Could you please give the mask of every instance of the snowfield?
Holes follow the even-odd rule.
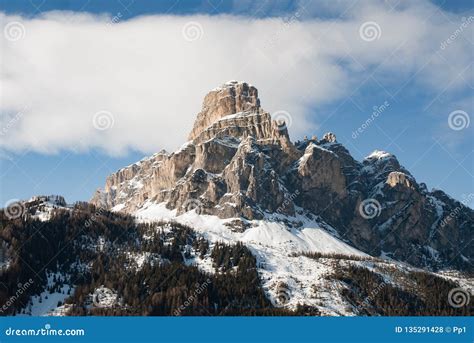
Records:
[[[235,218],[225,219],[197,213],[196,209],[177,216],[177,211],[167,209],[164,203],[157,204],[148,202],[134,214],[140,222],[167,221],[174,221],[190,226],[212,244],[216,242],[224,242],[228,244],[234,244],[239,241],[245,244],[256,257],[258,270],[264,291],[275,306],[283,306],[293,310],[299,303],[317,307],[323,316],[350,316],[359,315],[359,309],[345,300],[341,295],[341,291],[346,287],[343,283],[330,277],[337,265],[356,264],[379,274],[385,282],[399,287],[410,284],[409,273],[422,270],[388,258],[377,260],[345,243],[333,228],[318,219],[309,219],[301,209],[297,208],[297,215],[293,217],[267,214],[264,220],[252,220],[248,229],[242,232],[230,230],[229,225]],[[194,264],[204,272],[215,273],[211,258],[207,256],[203,259],[197,257],[187,260],[186,264]],[[456,281],[465,288],[474,290],[474,280],[457,275],[438,273],[437,275]],[[315,259],[301,255],[301,252],[346,255],[348,259],[319,258]],[[395,268],[399,273],[390,273]]]
[[[74,288],[69,285],[64,283],[58,291],[49,292],[47,289],[39,295],[31,297],[29,305],[17,316],[63,316],[67,308],[64,305],[58,306],[58,302],[62,302],[72,294],[73,294]],[[48,277],[47,288],[56,286],[59,282],[65,282],[68,278],[58,272],[54,274],[49,274]]]
[[[214,216],[200,214],[199,207],[180,215],[174,210],[167,209],[165,203],[156,204],[149,201],[135,213],[138,222],[177,222],[192,227],[197,234],[210,242],[210,249],[203,258],[196,253],[191,245],[185,248],[191,252],[191,257],[183,255],[185,265],[194,265],[204,272],[210,274],[216,273],[210,251],[216,242],[223,242],[229,244],[244,243],[256,258],[258,274],[265,292],[271,302],[276,306],[294,309],[299,305],[307,305],[317,308],[323,316],[349,316],[360,315],[359,308],[348,302],[341,294],[347,285],[331,276],[337,267],[351,264],[366,268],[380,275],[385,283],[400,287],[417,287],[410,278],[410,273],[414,271],[425,271],[391,259],[386,253],[382,253],[383,258],[376,259],[356,249],[345,242],[332,227],[315,216],[304,212],[302,208],[296,208],[297,214],[293,217],[267,213],[265,219],[246,221],[247,230],[234,230],[232,224],[237,218],[222,219]],[[49,273],[47,286],[41,294],[32,297],[28,305],[17,315],[24,316],[64,316],[70,308],[71,304],[63,304],[65,299],[74,292],[74,285],[69,284],[67,275]],[[169,263],[169,261],[149,252],[125,252],[128,262],[123,267],[132,270],[142,268],[145,263]],[[474,281],[456,272],[445,271],[435,274],[456,282],[465,289],[474,291]],[[121,303],[115,291],[102,288],[94,290],[102,306],[107,307],[111,303]],[[100,236],[96,242],[91,242],[88,246],[102,251],[107,242]],[[324,255],[317,258],[309,258],[301,253],[319,253]],[[158,227],[165,232],[171,231],[171,225],[165,224]],[[143,238],[151,239],[149,231]],[[86,270],[88,266],[76,266]],[[338,258],[326,255],[337,254]],[[118,204],[114,209],[122,209]],[[90,295],[93,304],[94,295]]]
[[[156,204],[148,202],[139,210],[135,214],[140,221],[147,222],[161,220],[172,220],[192,227],[206,238],[212,242],[220,241],[228,243],[234,243],[240,241],[248,244],[272,248],[283,251],[288,254],[307,252],[333,253],[362,256],[368,255],[350,246],[326,230],[327,224],[321,224],[302,215],[298,215],[294,217],[284,217],[303,224],[303,228],[288,227],[285,223],[276,221],[282,216],[269,217],[265,220],[256,220],[250,221],[252,227],[241,233],[230,230],[228,225],[236,218],[221,219],[216,216],[198,214],[195,210],[187,212],[178,216],[175,210],[166,209],[165,203]]]
[[[199,234],[211,242],[224,242],[228,244],[234,244],[239,241],[244,243],[252,252],[257,260],[258,271],[262,281],[262,285],[270,300],[277,306],[283,306],[294,309],[298,304],[317,306],[323,315],[355,315],[351,305],[345,302],[340,295],[341,284],[336,281],[330,281],[325,277],[333,271],[333,266],[330,259],[315,260],[298,254],[305,252],[318,252],[326,254],[332,253],[363,257],[367,257],[366,254],[350,246],[326,230],[327,224],[322,224],[303,215],[284,218],[304,224],[300,228],[289,227],[285,223],[271,220],[278,220],[282,216],[270,216],[265,220],[256,220],[250,221],[251,227],[242,233],[233,231],[226,225],[235,219],[221,219],[215,216],[201,215],[194,210],[177,216],[176,211],[167,209],[164,203],[156,204],[149,202],[135,213],[139,221],[146,222],[161,220],[170,220],[191,226]],[[201,259],[196,258],[186,263],[193,263],[202,270],[206,272],[214,272],[210,258]],[[285,300],[282,305],[281,301],[282,295]],[[280,285],[286,285],[283,289]]]

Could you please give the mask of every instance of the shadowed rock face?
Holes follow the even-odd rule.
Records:
[[[98,190],[91,201],[95,205],[131,213],[150,203],[166,202],[168,207],[182,213],[194,208],[197,202],[201,213],[227,218],[261,219],[272,213],[291,216],[297,211],[319,216],[321,220],[334,227],[343,238],[359,249],[376,256],[383,255],[424,267],[439,268],[448,266],[471,271],[474,255],[474,247],[471,241],[474,228],[474,211],[439,191],[429,192],[424,184],[418,184],[413,176],[390,153],[375,151],[362,162],[354,160],[347,149],[339,143],[333,133],[325,134],[320,141],[314,136],[301,142],[291,143],[285,127],[272,120],[270,115],[261,108],[257,89],[246,83],[231,81],[211,91],[205,98],[187,143],[174,153],[161,152],[118,171],[107,178],[104,190]]]

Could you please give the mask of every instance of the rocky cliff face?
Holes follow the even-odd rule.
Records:
[[[295,143],[291,143],[285,125],[275,122],[261,107],[257,89],[249,84],[232,81],[212,91],[206,96],[187,143],[173,153],[161,152],[120,170],[107,178],[105,189],[97,191],[92,200],[95,205],[129,213],[134,213],[148,204],[165,202],[167,207],[181,213],[192,210],[222,218],[239,218],[242,223],[247,219],[263,219],[274,213],[289,217],[299,211],[333,227],[343,239],[370,255],[389,257],[419,266],[432,268],[453,267],[464,270],[471,269],[474,256],[474,244],[471,239],[474,228],[474,212],[440,191],[429,192],[424,184],[420,184],[390,153],[376,151],[361,162],[354,160],[346,148],[338,143],[335,134],[327,133],[320,141],[316,137]],[[463,247],[463,253],[459,254],[459,247]]]
[[[289,194],[278,178],[302,153],[290,142],[286,128],[273,121],[270,115],[261,108],[257,89],[245,83],[231,81],[212,91],[205,97],[202,109],[189,136],[190,140],[177,151],[170,154],[163,151],[121,170],[107,178],[105,189],[97,191],[92,200],[96,205],[132,213],[149,201],[158,202],[167,201],[170,208],[177,208],[179,212],[186,211],[199,200],[202,213],[217,215],[223,218],[243,215],[248,218],[262,218],[265,210],[275,211]],[[288,207],[288,212],[293,214],[293,207]],[[272,159],[278,159],[279,163],[277,166]]]

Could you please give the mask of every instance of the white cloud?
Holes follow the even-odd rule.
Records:
[[[363,9],[353,8],[341,19],[309,19],[296,16],[287,23],[278,18],[256,19],[228,16],[148,16],[111,24],[111,17],[63,12],[51,12],[35,18],[25,18],[0,14],[1,28],[14,20],[23,24],[25,31],[21,39],[9,41],[4,33],[0,39],[1,59],[1,128],[9,127],[7,132],[0,136],[0,148],[12,151],[27,149],[51,153],[62,149],[78,151],[99,147],[111,154],[120,154],[132,148],[149,154],[163,148],[174,149],[185,140],[207,91],[231,79],[246,80],[259,88],[262,106],[268,111],[286,110],[293,116],[292,136],[296,137],[316,125],[311,108],[343,98],[368,76],[364,69],[377,66],[388,75],[387,80],[398,80],[418,70],[428,61],[435,66],[441,66],[449,60],[449,68],[424,68],[414,79],[435,92],[443,89],[448,83],[455,88],[458,80],[452,80],[455,73],[459,73],[471,62],[470,44],[461,36],[448,48],[437,54],[440,45],[460,24],[459,20],[427,3],[417,2],[398,11],[372,2]],[[380,38],[371,42],[360,40],[359,26],[366,21],[376,21],[381,29]],[[93,124],[94,115],[100,111],[111,112],[114,126],[106,130],[97,130]],[[183,38],[183,27],[190,22],[196,22],[199,38],[195,40]],[[21,118],[11,126],[12,119],[21,111]]]

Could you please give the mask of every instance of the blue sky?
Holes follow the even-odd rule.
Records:
[[[376,149],[385,150],[396,155],[402,164],[430,188],[442,189],[460,201],[474,191],[474,122],[458,131],[449,126],[449,114],[455,112],[471,122],[474,105],[473,95],[474,79],[472,64],[473,23],[469,22],[454,39],[448,40],[474,12],[471,1],[421,1],[416,4],[396,1],[345,2],[333,1],[136,1],[9,1],[1,0],[2,28],[12,21],[23,23],[26,36],[18,42],[2,41],[2,82],[6,85],[1,107],[3,134],[0,143],[0,204],[38,194],[63,194],[69,202],[89,199],[97,187],[103,186],[106,176],[118,169],[163,148],[172,150],[183,143],[207,91],[230,79],[248,80],[259,89],[262,106],[269,111],[288,110],[294,120],[289,132],[293,140],[332,131],[359,161]],[[85,126],[91,115],[101,111],[113,114],[114,126],[109,130],[101,132]],[[380,26],[380,37],[372,41],[360,40],[359,29],[363,23],[375,21]],[[197,41],[177,41],[184,23],[197,23],[202,35]],[[360,134],[354,134],[373,114],[373,107],[389,104]],[[241,35],[246,35],[245,44],[255,39],[257,48],[249,44],[245,53],[238,50]],[[180,63],[200,72],[181,71]],[[73,12],[50,13],[57,10]],[[68,55],[63,45],[72,51]]]

